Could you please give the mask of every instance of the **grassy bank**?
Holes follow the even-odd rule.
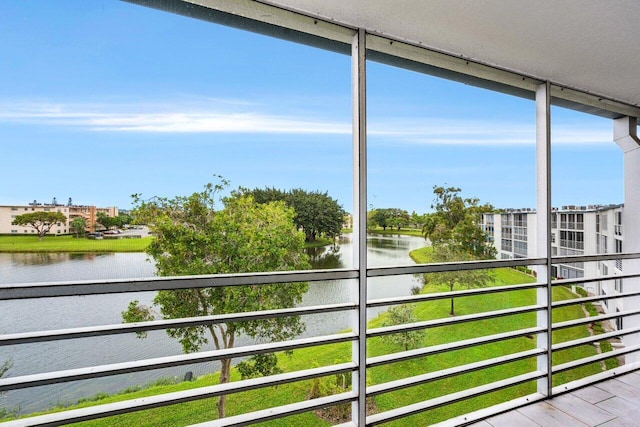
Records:
[[[371,385],[378,384],[535,348],[535,338],[523,337],[386,365],[369,369],[367,381]],[[376,411],[381,412],[536,370],[535,359],[527,359],[491,368],[456,376],[394,392],[377,396],[375,400]],[[177,426],[207,421],[215,417],[215,398],[191,402],[83,423],[90,426]],[[431,328],[426,331],[421,346],[432,346],[534,326],[536,322],[535,312],[479,321]],[[311,380],[237,394],[229,396],[227,411],[228,416],[249,412],[306,399],[313,385]],[[450,405],[394,422],[388,425],[407,426],[431,424],[465,413],[534,392],[536,386],[534,381]],[[351,343],[295,350],[293,356],[279,355],[280,365],[284,372],[289,372],[348,361],[351,357]],[[465,297],[456,299],[457,316],[535,304],[535,290],[522,290],[506,293]],[[154,386],[119,395],[103,396],[97,400],[84,402],[74,408],[148,396],[216,384],[218,380],[217,374],[210,374],[191,382]],[[414,310],[419,320],[448,319],[449,299],[416,303]],[[273,426],[322,426],[331,424],[312,413],[307,413],[263,424]],[[533,282],[535,278],[512,269],[495,269],[495,286]],[[554,386],[559,384],[602,371],[600,365],[596,363],[554,376]],[[554,355],[554,365],[596,354],[593,346],[582,346]],[[368,356],[372,357],[401,351],[402,349],[379,338],[368,339]],[[582,308],[578,305],[553,310],[553,321],[557,322],[585,317]],[[552,338],[558,342],[586,337],[589,333],[586,327],[576,327],[561,331]],[[571,291],[562,286],[553,290],[554,301],[575,298]],[[379,327],[387,316],[383,314],[369,322],[369,328]],[[412,252],[413,259],[419,260],[428,255],[428,248]],[[446,291],[442,286],[429,286],[422,291],[428,293]],[[329,387],[333,377],[322,381],[324,388]],[[239,380],[238,372],[234,368],[231,381]]]
[[[391,228],[387,228],[386,231],[379,227],[368,229],[368,233],[376,234],[393,235],[407,235],[411,236],[424,237],[424,235],[421,230],[417,229],[402,228],[399,230]]]
[[[0,252],[15,252],[30,253],[37,252],[61,252],[84,253],[117,252],[143,252],[151,241],[152,237],[147,237],[132,239],[114,239],[92,240],[84,238],[75,238],[69,235],[60,236],[50,235],[45,236],[43,240],[39,240],[38,236],[24,236],[0,235]]]
[[[43,240],[39,240],[37,236],[24,236],[0,235],[0,252],[11,253],[93,253],[116,252],[144,252],[153,237],[147,237],[132,239],[110,239],[94,240],[83,238],[77,238],[67,235],[62,236],[48,235]],[[304,244],[308,248],[326,246],[334,242],[330,239],[318,239],[316,242]]]

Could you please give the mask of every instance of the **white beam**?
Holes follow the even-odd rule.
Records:
[[[352,325],[353,329],[358,335],[358,340],[352,344],[352,360],[357,363],[358,369],[354,374],[352,383],[354,391],[358,392],[358,399],[352,403],[352,420],[357,425],[364,425],[366,416],[366,348],[367,308],[367,226],[366,222],[367,214],[367,160],[366,91],[366,35],[364,30],[359,30],[353,38],[352,47],[352,60],[353,162],[353,195],[354,199],[353,232],[354,264],[359,272],[359,276],[353,299],[358,305],[358,309],[355,313]]]
[[[624,206],[622,222],[624,233],[624,241],[623,252],[640,252],[640,192],[637,187],[640,182],[640,141],[636,135],[637,117],[622,117],[614,121],[613,131],[614,135],[614,141],[623,152],[624,160]],[[623,272],[628,274],[640,271],[640,259],[624,259],[623,264]],[[628,297],[623,300],[623,309],[628,310],[640,307],[640,297]],[[623,319],[623,328],[632,328],[640,326],[640,316],[631,316]],[[632,334],[622,338],[625,346],[633,346],[640,345],[640,334]],[[637,289],[640,285],[640,278],[628,278],[624,280],[625,289]],[[625,356],[625,363],[640,362],[640,356],[637,352]]]
[[[537,188],[537,213],[536,218],[537,224],[537,257],[546,257],[546,265],[537,266],[537,279],[547,285],[537,289],[537,305],[546,306],[547,310],[537,312],[537,326],[546,329],[547,333],[537,334],[537,347],[546,349],[546,353],[537,357],[537,370],[547,373],[547,376],[538,380],[538,392],[550,397],[552,384],[551,373],[552,360],[551,343],[551,254],[551,165],[550,101],[550,85],[549,82],[536,86],[536,166]]]

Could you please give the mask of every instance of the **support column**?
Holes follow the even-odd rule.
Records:
[[[623,246],[623,252],[640,252],[640,190],[638,186],[640,182],[640,141],[637,136],[637,117],[623,117],[614,120],[614,141],[623,152],[624,164],[624,205],[622,223],[624,239]],[[636,273],[640,271],[640,259],[623,260],[623,270],[625,274]],[[640,297],[628,297],[623,300],[623,310],[636,309],[640,307]],[[624,290],[635,291],[640,288],[640,278],[626,278],[624,282]],[[623,342],[625,346],[640,345],[640,333],[623,336]],[[631,316],[623,319],[623,329],[640,326],[640,316]],[[625,356],[627,364],[640,361],[640,354],[633,353]]]
[[[352,45],[352,60],[353,162],[353,235],[354,265],[359,271],[359,275],[357,287],[353,288],[353,299],[358,305],[358,310],[353,314],[352,328],[358,335],[358,340],[352,343],[352,360],[357,363],[358,369],[353,375],[352,386],[354,390],[358,392],[358,400],[352,404],[352,420],[356,426],[364,426],[366,421],[366,358],[367,350],[366,341],[367,311],[366,307],[367,297],[367,249],[366,234],[367,226],[366,222],[367,214],[367,187],[366,110],[366,32],[361,29],[355,34]]]
[[[538,380],[537,391],[546,396],[551,396],[552,380],[551,376],[552,358],[551,346],[552,342],[551,323],[551,233],[551,146],[550,123],[550,86],[547,82],[536,87],[536,160],[537,194],[536,218],[537,226],[537,252],[536,257],[546,258],[546,264],[537,267],[537,279],[546,285],[537,289],[537,304],[547,307],[545,311],[537,311],[537,326],[547,329],[546,333],[537,334],[537,347],[546,349],[545,353],[537,357],[537,370],[548,373],[545,377]]]

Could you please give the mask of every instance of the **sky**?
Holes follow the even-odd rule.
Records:
[[[32,201],[65,203],[130,208],[134,192],[145,197],[189,195],[221,176],[230,182],[230,189],[268,187],[325,191],[352,213],[351,61],[347,56],[114,0],[1,0],[0,9],[0,205],[26,204]],[[504,208],[535,207],[535,111],[534,102],[369,61],[367,67],[368,153],[368,204],[370,208],[395,207],[421,213],[431,211],[434,185],[459,186],[463,195]],[[552,108],[552,199],[554,206],[622,203],[622,154],[612,141],[611,121],[556,107]]]

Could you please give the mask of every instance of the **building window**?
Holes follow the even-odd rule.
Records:
[[[618,239],[614,239],[615,247],[615,253],[622,253],[622,241]],[[619,259],[615,261],[616,268],[620,271],[622,271],[622,260]]]
[[[615,235],[620,236],[622,235],[622,212],[616,212],[615,215],[615,220],[614,231]]]
[[[615,290],[620,293],[624,292],[623,291],[623,279],[616,279],[614,283]]]
[[[12,207],[11,209],[12,211],[16,211],[19,209],[16,207]]]
[[[617,317],[616,320],[616,329],[620,331],[621,330],[623,330],[623,318],[621,317]],[[618,313],[621,311],[618,309],[616,309],[616,313]]]

